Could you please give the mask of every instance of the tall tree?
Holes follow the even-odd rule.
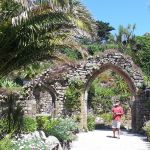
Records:
[[[134,32],[136,27],[135,23],[134,25],[129,24],[127,27],[125,27],[121,25],[120,25],[118,30],[118,34],[115,34],[115,42],[118,46],[120,51],[123,52],[125,52],[127,48],[134,44],[135,40],[135,36]]]
[[[132,57],[137,64],[141,67],[144,73],[148,76],[150,76],[150,36],[138,36],[135,38],[137,49],[136,51],[132,51]]]
[[[101,43],[102,42],[105,41],[106,43],[109,38],[109,35],[112,33],[109,33],[113,30],[116,30],[111,26],[109,25],[111,24],[101,21],[96,21],[97,29],[97,34]]]

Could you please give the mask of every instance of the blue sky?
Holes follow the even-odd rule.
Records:
[[[119,25],[127,26],[129,24],[136,24],[136,28],[135,33],[137,35],[142,35],[147,32],[150,32],[150,0],[81,0],[81,1],[87,8],[91,13],[95,19],[104,21],[105,22],[109,22],[111,26],[113,26],[116,30],[112,33],[117,32],[117,31]]]

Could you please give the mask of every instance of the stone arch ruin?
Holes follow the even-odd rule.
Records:
[[[81,100],[81,128],[87,128],[87,96],[89,88],[92,82],[98,75],[106,70],[110,69],[117,73],[121,75],[127,83],[131,92],[133,96],[132,117],[132,125],[133,129],[137,130],[141,128],[143,124],[142,116],[145,115],[149,117],[148,113],[143,114],[144,105],[141,105],[145,102],[141,100],[142,88],[144,82],[143,79],[141,70],[134,64],[131,58],[121,53],[116,50],[108,50],[94,57],[90,56],[87,60],[80,61],[79,63],[70,64],[66,64],[59,66],[55,68],[51,68],[47,70],[42,74],[33,80],[24,87],[28,94],[28,98],[25,103],[26,103],[26,107],[24,108],[25,114],[30,115],[35,115],[38,113],[46,114],[53,113],[58,116],[63,115],[64,109],[64,97],[65,91],[68,86],[68,83],[73,80],[79,79],[83,81],[84,87],[82,91]],[[55,108],[55,112],[51,112],[48,108],[52,103],[54,110]],[[42,108],[38,108],[38,102],[40,102],[44,103]],[[47,96],[46,92],[51,95],[51,99]],[[41,110],[37,112],[37,108]]]

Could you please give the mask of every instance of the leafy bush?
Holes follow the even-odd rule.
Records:
[[[61,53],[65,54],[66,56],[72,60],[77,60],[82,58],[80,53],[79,52],[79,51],[67,48],[65,48],[61,50]]]
[[[99,52],[103,52],[104,50],[104,48],[99,44],[92,44],[87,47],[89,48],[87,48],[90,55],[93,55]]]
[[[95,117],[93,115],[89,115],[88,114],[87,121],[88,130],[91,131],[95,129]]]
[[[11,150],[12,148],[12,143],[10,139],[10,135],[5,136],[1,141],[0,139],[0,150]]]
[[[81,92],[81,90],[83,86],[83,82],[80,80],[73,80],[75,81],[71,81],[69,84],[69,86],[67,90],[66,89],[65,97],[65,101],[64,105],[66,109],[67,112],[65,113],[70,116],[71,116],[73,112],[81,111],[80,110],[80,104],[81,106],[80,101],[80,99],[79,99]]]
[[[80,94],[79,91],[74,88],[68,88],[65,94],[65,101],[64,105],[66,109],[67,113],[66,111],[66,114],[71,115],[72,115],[72,113],[76,111],[80,111],[80,102],[79,98]]]
[[[75,135],[74,133],[77,131],[77,125],[74,120],[70,118],[65,118],[67,119],[60,119],[56,120],[59,121],[54,125],[53,123],[56,121],[52,121],[51,120],[52,124],[49,124],[46,130],[47,130],[47,134],[50,135],[52,135],[56,137],[61,141],[70,141],[74,140],[76,136]]]
[[[97,87],[95,89],[95,96],[93,98],[91,103],[92,105],[93,110],[95,114],[110,112],[110,111],[112,107],[112,103],[111,96],[109,96],[114,94],[111,88]]]
[[[17,141],[13,141],[12,149],[15,150],[46,150],[46,147],[44,141],[43,141],[39,138],[35,138],[29,139],[31,138],[27,139],[18,139]]]
[[[108,49],[118,49],[118,46],[113,44],[101,44],[93,43],[95,44],[88,45],[88,47],[87,48],[90,55],[94,55],[100,52],[103,52]]]
[[[40,115],[41,116],[36,116],[37,128],[37,129],[41,130],[45,130],[47,125],[50,123],[50,118],[51,120],[50,116],[46,116]]]
[[[75,137],[74,133],[78,130],[77,125],[73,119],[71,118],[62,119],[58,118],[52,118],[48,116],[38,116],[36,117],[37,123],[37,125],[38,129],[43,130],[47,136],[52,135],[56,137],[61,141],[72,141]]]
[[[150,141],[150,121],[147,121],[144,126],[143,128],[147,135],[148,141]]]
[[[9,128],[9,124],[7,120],[8,119],[1,119],[0,122],[0,136],[1,136],[0,138],[4,137],[5,134],[10,133],[17,133],[17,134],[22,132],[29,133],[30,133],[36,130],[37,128],[37,124],[35,119],[33,118],[27,117],[23,117],[21,120],[23,121],[19,122],[16,120],[16,123],[15,123],[11,121],[10,123],[12,123],[10,127],[10,130]]]
[[[103,118],[105,123],[107,124],[111,124],[112,120],[112,114],[110,113],[103,113],[105,114],[101,114],[100,117]]]
[[[0,77],[0,87],[7,88],[17,87],[18,85],[14,82],[11,80],[4,77],[2,77],[4,78]]]
[[[30,133],[35,131],[37,128],[37,126],[36,119],[29,117],[24,117],[23,120],[23,124],[22,131],[26,133]]]
[[[55,118],[51,118],[50,116],[38,116],[36,117],[37,123],[37,127],[39,130],[43,130],[47,136],[50,135],[50,131],[54,129],[52,128],[56,128],[54,127],[59,123],[59,119]]]

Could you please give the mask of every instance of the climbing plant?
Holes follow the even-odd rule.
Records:
[[[81,107],[80,99],[79,99],[81,95],[81,90],[83,86],[83,82],[80,80],[74,80],[70,82],[65,94],[65,100],[64,105],[66,109],[66,113],[69,115],[73,115],[71,114],[76,111],[76,112],[80,112],[80,105]]]

